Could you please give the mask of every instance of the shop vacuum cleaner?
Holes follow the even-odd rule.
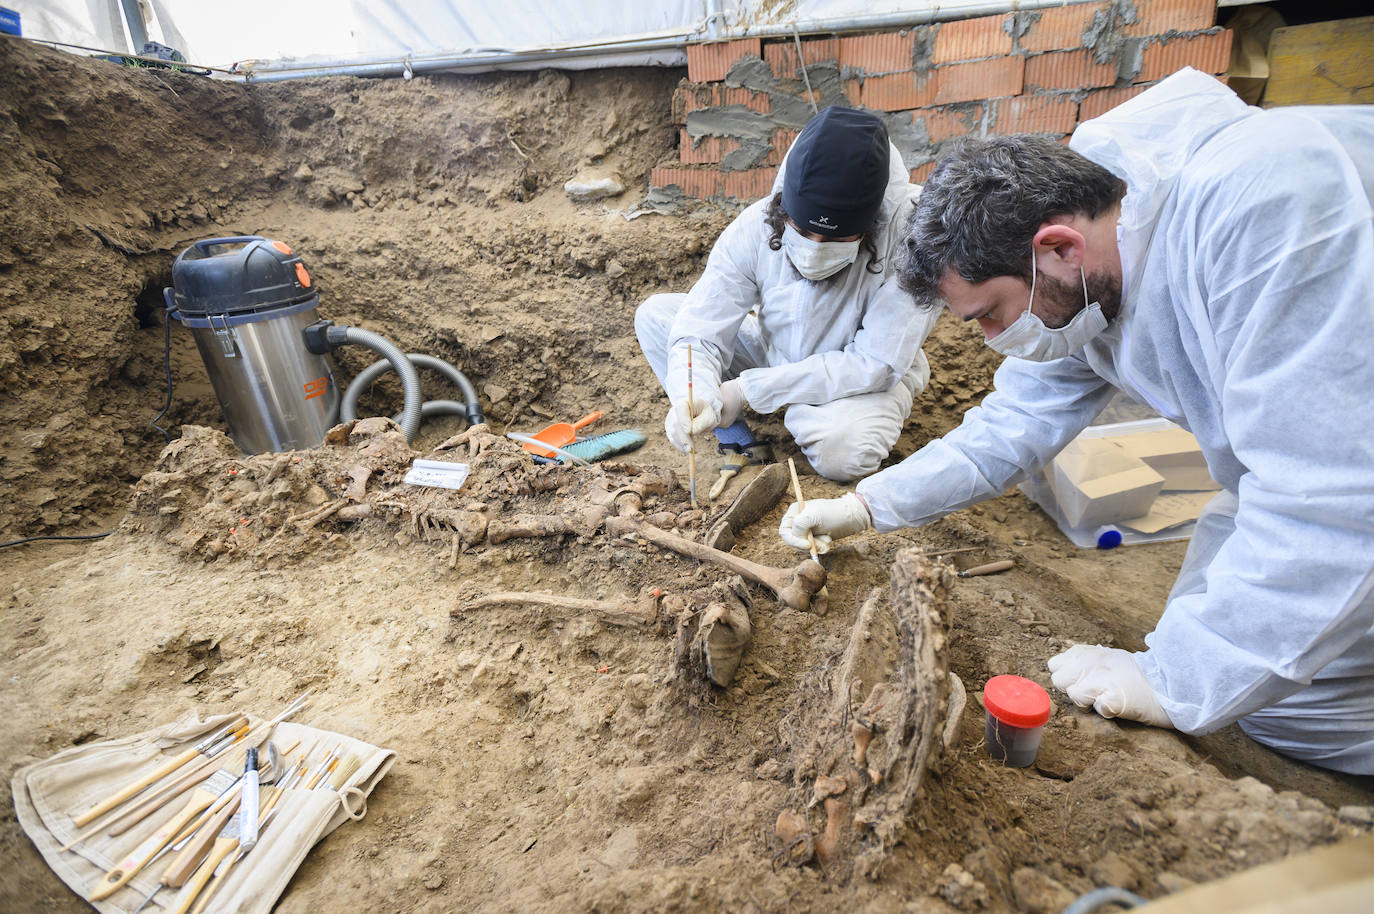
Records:
[[[318,447],[332,425],[356,418],[358,400],[366,387],[387,370],[396,370],[405,392],[405,406],[395,420],[412,441],[423,417],[442,414],[463,414],[474,425],[485,421],[473,386],[457,367],[433,356],[407,353],[380,335],[318,318],[319,297],[303,261],[287,244],[258,236],[235,236],[198,241],[179,255],[172,266],[173,287],[163,290],[169,318],[191,330],[234,442],[241,452],[248,454]],[[346,344],[363,345],[383,357],[360,373],[341,395],[328,354]],[[423,400],[417,367],[444,374],[459,390],[465,400]]]

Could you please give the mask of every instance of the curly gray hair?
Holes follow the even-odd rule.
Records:
[[[1123,199],[1127,185],[1112,173],[1057,141],[1035,135],[1013,135],[984,140],[964,140],[940,160],[923,190],[904,239],[901,286],[925,307],[940,307],[938,286],[950,270],[973,284],[1003,275],[1030,280],[1029,251],[1036,230],[1051,217],[1079,214],[1094,218]]]

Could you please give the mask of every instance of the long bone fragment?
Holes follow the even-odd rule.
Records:
[[[652,589],[648,589],[637,603],[626,600],[610,601],[593,600],[559,595],[529,592],[503,592],[491,593],[465,603],[462,608],[475,609],[503,605],[528,605],[554,608],[580,613],[591,613],[607,624],[621,626],[641,626],[651,624],[657,619],[657,597]]]
[[[824,586],[827,574],[820,564],[808,558],[792,569],[781,569],[763,565],[624,517],[612,517],[605,520],[606,530],[614,536],[634,534],[653,544],[689,557],[714,563],[770,588],[782,603],[801,612],[810,608],[812,596]]]
[[[516,514],[507,519],[492,520],[487,527],[487,541],[492,545],[518,538],[532,538],[567,534],[590,535],[597,531],[608,512],[605,507],[593,506],[572,516],[559,514],[550,515]]]

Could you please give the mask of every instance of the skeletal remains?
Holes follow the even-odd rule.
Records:
[[[810,608],[812,597],[825,585],[826,571],[818,562],[807,558],[792,569],[781,569],[763,565],[653,527],[630,518],[615,517],[606,519],[605,525],[608,532],[618,536],[630,534],[640,537],[653,544],[692,558],[714,563],[771,589],[783,604],[793,609],[804,611]]]
[[[887,594],[877,588],[860,609],[848,645],[829,678],[829,706],[821,709],[815,737],[796,754],[797,804],[780,812],[774,831],[781,846],[775,859],[798,867],[815,859],[835,876],[839,867],[871,876],[886,859],[910,816],[925,773],[951,738],[964,702],[951,700],[952,683],[945,653],[948,624],[945,597],[952,580],[949,569],[921,557],[915,550],[905,550],[896,557]]]

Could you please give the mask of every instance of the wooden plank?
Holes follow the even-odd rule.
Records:
[[[1374,103],[1374,16],[1331,21],[1277,29],[1273,32],[1268,55],[1270,75],[1262,104],[1267,107],[1281,105]]]
[[[1374,872],[1370,869],[1374,854],[1374,835],[1367,835],[1293,856],[1174,894],[1137,909],[1144,914],[1213,914],[1222,910],[1232,914],[1307,914],[1320,911],[1324,914],[1363,914],[1374,909]]]

